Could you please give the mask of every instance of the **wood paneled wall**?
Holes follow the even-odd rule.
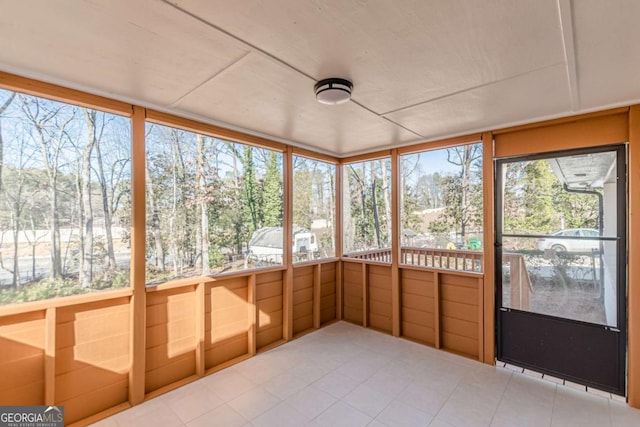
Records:
[[[146,394],[184,378],[195,375],[196,342],[195,329],[196,322],[195,315],[195,285],[190,286],[147,293],[147,300],[146,363],[145,386]]]
[[[484,288],[483,275],[479,273],[460,272],[416,267],[403,267],[399,269],[400,305],[399,310],[400,336],[422,343],[479,360],[483,358],[483,314],[482,305]],[[344,261],[344,316],[345,320],[391,334],[393,330],[392,281],[393,266],[363,261],[354,262]]]
[[[279,271],[258,275],[256,283],[257,334],[256,343],[258,350],[275,343],[280,342],[283,338],[283,273]]]
[[[351,262],[343,261],[343,316],[344,320],[361,325],[365,325],[363,320],[364,316],[363,302],[364,300],[364,286],[368,265],[360,262]]]
[[[294,267],[293,276],[293,334],[295,335],[313,328],[314,271],[314,266]]]
[[[367,308],[368,319],[367,322],[370,327],[381,331],[387,333],[391,334],[392,330],[391,277],[391,266],[370,265],[368,269],[366,294],[368,295]]]
[[[130,297],[119,293],[103,294],[105,299],[95,300],[101,296],[92,295],[89,299],[72,297],[84,302],[58,306],[59,300],[50,301],[50,307],[12,315],[0,316],[0,376],[2,384],[0,388],[0,401],[4,405],[65,405],[65,423],[70,424],[126,403],[128,399],[128,392],[130,361]]]
[[[438,347],[436,343],[436,321],[439,317],[435,310],[435,286],[434,277],[437,273],[405,269],[400,269],[401,276],[400,280],[401,292],[401,316],[402,320],[401,325],[402,336],[426,344]]]
[[[55,386],[55,400],[56,404],[65,406],[65,422],[74,422],[128,401],[129,349],[129,298],[121,298],[115,300],[101,301],[75,306],[64,307],[57,310],[56,321]]]
[[[0,318],[0,377],[2,381],[2,387],[0,387],[0,401],[4,405],[44,405],[45,399],[45,310],[39,310]]]
[[[65,406],[65,423],[82,425],[130,406],[131,346],[131,317],[132,290],[122,290],[35,303],[35,308],[28,312],[0,311],[0,401],[4,405],[38,405],[53,404]],[[144,386],[147,397],[153,397],[199,377],[255,355],[257,350],[270,348],[283,342],[283,304],[284,270],[261,271],[225,278],[196,278],[190,282],[174,283],[146,289]],[[338,261],[297,266],[294,271],[294,326],[298,332],[310,331],[336,319],[336,273]]]
[[[248,354],[249,348],[250,314],[254,312],[250,308],[248,277],[239,277],[233,279],[207,284],[205,296],[205,370],[212,369],[219,365]]]
[[[483,278],[450,273],[443,273],[439,275],[441,347],[474,358],[479,358],[482,353],[482,314],[481,305],[483,289]]]
[[[336,283],[337,263],[328,263],[324,264],[321,264],[320,281],[320,324],[323,325],[336,319],[337,305],[337,287]]]

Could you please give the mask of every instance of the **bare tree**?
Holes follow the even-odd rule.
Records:
[[[95,110],[83,109],[84,114],[87,126],[87,139],[86,144],[82,151],[81,164],[81,221],[83,234],[82,243],[82,253],[80,275],[79,280],[81,288],[87,288],[91,287],[93,279],[93,261],[94,239],[94,219],[91,192],[91,160],[93,150],[96,144],[97,136],[96,122],[97,114]]]
[[[209,262],[209,230],[208,203],[205,165],[205,137],[199,134],[196,136],[197,146],[197,156],[196,160],[197,178],[197,186],[198,192],[197,197],[200,214],[200,226],[198,230],[199,240],[198,250],[201,258],[201,274],[206,275],[211,274]]]
[[[8,108],[15,98],[16,96],[16,92],[11,92],[10,96],[5,101],[0,107],[0,191],[2,191],[2,170],[4,163],[4,144],[2,130],[2,115]]]
[[[383,199],[385,214],[386,231],[387,235],[386,246],[390,246],[391,239],[392,221],[391,205],[390,194],[391,194],[390,189],[389,177],[387,173],[387,166],[390,159],[380,159],[380,164],[381,177],[382,181],[381,190],[383,194]]]
[[[457,196],[459,204],[459,211],[457,221],[460,226],[460,234],[463,241],[466,234],[467,226],[471,223],[472,219],[471,186],[471,169],[473,164],[482,157],[482,153],[481,144],[470,144],[447,149],[447,161],[452,164],[460,167],[459,184],[460,185],[459,192]]]
[[[109,202],[108,187],[104,169],[103,155],[101,149],[101,144],[104,134],[105,127],[109,122],[105,120],[105,113],[99,113],[102,118],[100,130],[94,139],[97,173],[101,192],[102,208],[104,220],[104,224],[107,247],[107,266],[109,270],[115,270],[116,264],[112,231],[112,216],[113,212]],[[94,133],[97,125],[94,121]]]
[[[49,216],[50,240],[50,276],[54,278],[62,277],[61,244],[58,205],[58,191],[59,167],[61,152],[67,138],[67,128],[73,121],[75,117],[75,109],[70,109],[71,113],[66,115],[62,113],[66,106],[57,106],[48,108],[43,105],[46,101],[32,97],[21,97],[24,116],[31,125],[35,131],[34,138],[40,146],[42,162],[47,173],[48,181],[50,212]]]

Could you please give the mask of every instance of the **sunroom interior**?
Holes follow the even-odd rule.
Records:
[[[640,252],[640,54],[639,3],[631,0],[612,3],[593,0],[418,2],[123,0],[4,3],[0,24],[0,405],[63,406],[66,424],[87,425],[135,409],[165,395],[275,351],[331,343],[336,353],[356,342],[410,352],[425,347],[455,368],[512,366],[618,399],[637,421],[640,398],[640,266],[634,262]],[[585,344],[566,347],[569,353],[591,348],[589,330],[611,348],[605,356],[595,350],[583,371],[572,366],[581,355],[539,354],[545,363],[529,359],[523,337],[545,335],[557,317],[568,318],[580,330],[557,328],[560,342],[584,335]],[[353,84],[350,100],[337,106],[318,103],[313,85],[326,78],[344,78]]]

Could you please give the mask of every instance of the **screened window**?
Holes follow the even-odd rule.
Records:
[[[128,287],[130,282],[130,213],[131,125],[128,118],[32,96],[0,90],[0,147],[2,155],[0,177],[0,304],[40,300],[106,289]]]
[[[391,240],[392,219],[391,196],[391,163],[389,158],[383,158],[344,165],[343,171],[344,176],[343,189],[343,248],[345,254],[353,257],[385,262],[391,262]]]
[[[332,164],[299,156],[293,156],[293,228],[292,245],[294,263],[335,256],[335,222],[336,166]]]
[[[482,154],[482,144],[469,144],[448,148],[414,153],[401,156],[401,262],[406,264],[474,271],[481,271],[481,257],[483,225]]]
[[[253,268],[281,265],[283,261],[283,190],[282,153],[218,139],[156,124],[147,124],[146,152],[147,160],[147,246],[147,283],[156,284],[177,278],[226,273]]]

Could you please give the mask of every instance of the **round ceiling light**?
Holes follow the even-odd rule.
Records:
[[[350,101],[353,85],[349,80],[338,78],[329,78],[318,81],[314,87],[317,101],[324,104],[331,105],[341,104]]]

